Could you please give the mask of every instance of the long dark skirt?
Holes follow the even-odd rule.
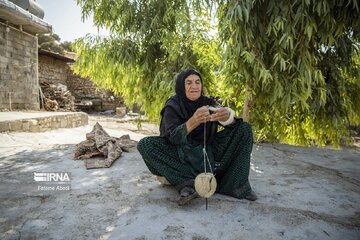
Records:
[[[218,132],[210,146],[213,152],[215,161],[219,163],[215,171],[215,174],[218,184],[217,192],[239,198],[243,198],[250,193],[251,189],[248,179],[249,175],[250,160],[253,142],[252,130],[250,125],[245,122],[240,122],[235,125],[227,127],[223,130]],[[152,136],[141,139],[138,144],[138,149],[150,171],[155,175],[164,176],[173,186],[178,186],[195,179],[195,177],[191,170],[190,165],[185,164],[179,160],[179,158],[176,146],[172,144],[165,138]]]

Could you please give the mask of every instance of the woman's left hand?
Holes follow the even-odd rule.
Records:
[[[228,120],[228,119],[230,115],[229,111],[225,108],[217,108],[217,111],[212,114],[211,115],[210,121],[224,121]]]

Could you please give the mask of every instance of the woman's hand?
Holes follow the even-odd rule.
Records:
[[[186,123],[187,133],[189,133],[197,127],[202,123],[209,121],[210,121],[211,116],[210,118],[209,106],[205,106],[198,108],[193,115]]]
[[[195,122],[199,125],[202,123],[210,121],[210,117],[209,106],[204,106],[199,108],[198,108],[193,115],[192,118],[194,118]]]
[[[228,120],[228,119],[230,115],[229,111],[225,108],[216,108],[210,116],[210,121],[224,121]]]

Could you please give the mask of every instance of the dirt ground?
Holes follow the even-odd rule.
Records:
[[[360,152],[358,148],[349,148],[340,150],[298,147],[278,144],[255,144],[253,150],[250,177],[250,181],[259,198],[255,203],[216,194],[208,200],[208,210],[205,209],[205,199],[196,199],[189,205],[180,207],[176,204],[177,192],[170,187],[161,185],[147,169],[137,150],[122,155],[111,168],[86,170],[82,161],[73,159],[75,144],[85,139],[85,134],[90,131],[95,122],[99,121],[110,135],[118,137],[128,133],[133,140],[140,140],[144,135],[157,135],[157,127],[150,124],[142,123],[143,130],[138,131],[136,123],[99,115],[89,117],[89,125],[71,129],[61,129],[40,133],[0,133],[0,239],[175,239],[189,239],[193,240],[222,239],[337,239],[360,240]],[[69,174],[70,181],[54,191],[45,184],[34,181],[34,172],[61,172]]]

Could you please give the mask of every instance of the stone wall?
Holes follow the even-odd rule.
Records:
[[[46,83],[58,85],[59,84],[65,85],[75,99],[77,110],[94,111],[115,110],[119,106],[123,106],[123,101],[121,97],[114,97],[113,91],[96,88],[96,85],[87,78],[84,78],[74,73],[71,67],[68,63],[70,59],[58,54],[51,54],[39,51],[39,80],[40,84]],[[84,101],[91,101],[93,105],[89,106],[81,103]]]
[[[81,100],[92,100],[97,105],[97,102],[101,101],[98,106],[97,106],[92,110],[115,110],[119,106],[123,106],[123,101],[122,97],[115,97],[113,92],[109,90],[102,89],[98,89],[94,83],[87,78],[83,78],[75,74],[70,70],[67,80],[67,84],[68,88],[72,93],[75,97],[77,102],[81,102]]]
[[[95,84],[92,83],[90,79],[80,77],[79,75],[73,74],[70,72],[67,80],[67,84],[74,94],[75,97],[80,98],[89,99],[100,98],[101,96],[102,95],[98,93],[105,91],[103,90],[97,90]]]
[[[12,132],[16,131],[35,132],[42,132],[55,129],[62,128],[73,128],[86,125],[88,124],[88,114],[80,112],[70,113],[63,114],[38,117],[13,120],[5,121],[0,121],[0,132]]]
[[[65,85],[68,77],[69,72],[69,68],[68,64],[64,61],[48,56],[39,53],[39,80],[40,84],[45,82],[54,84],[58,84],[59,83]]]
[[[31,110],[39,110],[39,94],[38,71],[38,58],[37,37],[26,33],[14,28],[6,26],[0,22],[0,110],[28,109]]]

